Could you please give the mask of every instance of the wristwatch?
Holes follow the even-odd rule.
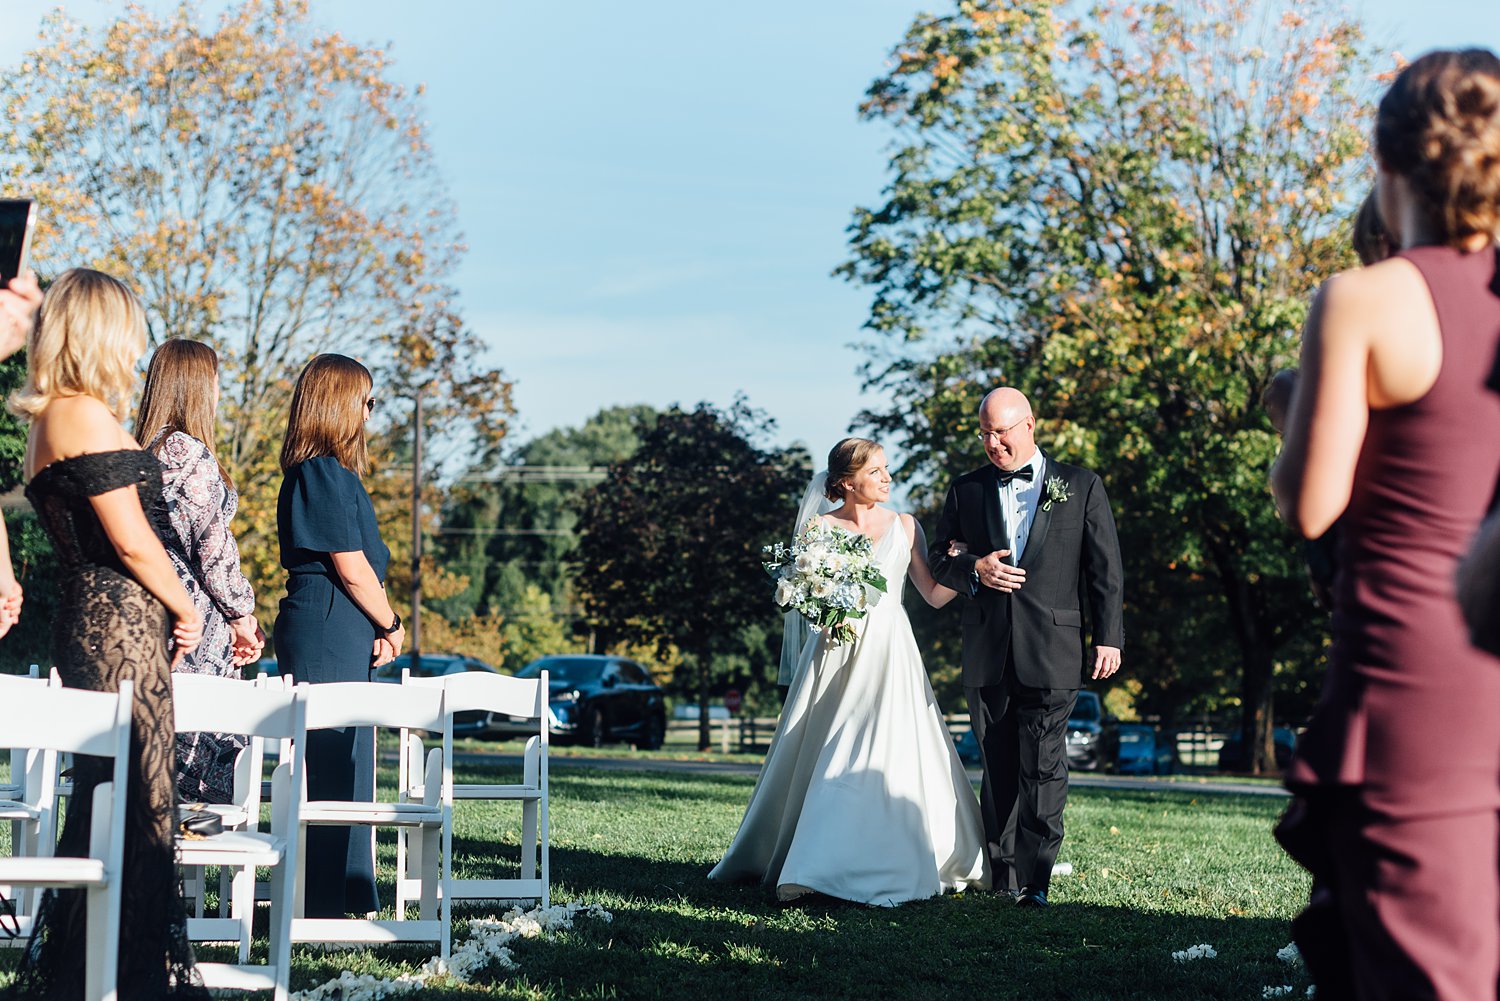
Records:
[[[395,617],[393,623],[388,627],[375,626],[376,633],[381,636],[389,636],[401,628],[402,622],[399,613],[394,613]]]

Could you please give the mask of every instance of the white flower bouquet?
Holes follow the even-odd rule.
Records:
[[[853,642],[856,633],[847,620],[861,618],[887,589],[887,581],[873,561],[873,545],[867,536],[831,526],[815,518],[809,520],[790,547],[780,544],[765,547],[766,558],[762,564],[776,582],[774,600],[783,610],[795,610],[804,616],[815,629],[828,632],[833,644]]]

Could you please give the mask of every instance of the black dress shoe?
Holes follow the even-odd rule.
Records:
[[[1038,890],[1022,889],[1015,900],[1018,907],[1044,908],[1049,906],[1045,891]]]

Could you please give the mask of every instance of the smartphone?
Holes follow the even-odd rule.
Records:
[[[29,199],[0,199],[0,288],[6,287],[11,280],[25,272],[28,266],[29,248],[35,221],[36,209],[35,203]]]

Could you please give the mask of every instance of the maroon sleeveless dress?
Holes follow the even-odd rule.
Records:
[[[1423,275],[1435,303],[1444,350],[1440,372],[1430,392],[1412,404],[1371,412],[1350,501],[1343,518],[1331,657],[1324,693],[1287,776],[1287,786],[1315,804],[1312,842],[1323,842],[1312,863],[1294,850],[1315,876],[1314,906],[1299,921],[1298,936],[1319,986],[1319,997],[1495,998],[1500,957],[1500,661],[1471,647],[1456,597],[1455,570],[1493,498],[1500,475],[1500,396],[1485,385],[1500,350],[1500,280],[1495,249],[1466,254],[1448,247],[1420,247],[1401,252]],[[1323,928],[1310,930],[1319,890],[1326,894]]]

